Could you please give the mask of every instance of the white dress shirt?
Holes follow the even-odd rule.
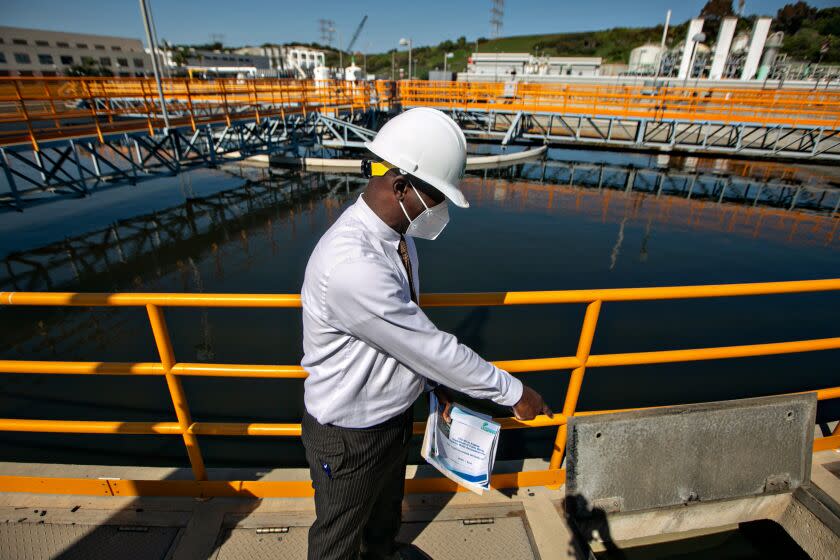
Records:
[[[440,331],[411,299],[407,274],[398,253],[400,234],[383,222],[361,198],[346,210],[320,240],[309,259],[302,288],[304,368],[309,374],[305,382],[305,407],[319,423],[352,428],[373,426],[396,416],[409,408],[424,389],[424,377],[479,399],[490,399],[501,405],[514,406],[522,395],[522,383],[508,373],[488,363],[451,334]],[[415,293],[419,294],[419,269],[416,248],[412,238],[406,237],[415,285]]]

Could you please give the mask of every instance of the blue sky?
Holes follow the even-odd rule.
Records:
[[[211,34],[222,34],[226,45],[237,46],[270,42],[319,41],[318,18],[333,19],[345,45],[364,14],[369,17],[355,49],[371,52],[381,52],[393,47],[402,36],[410,36],[416,45],[428,45],[465,35],[469,40],[490,35],[489,14],[490,0],[415,0],[411,2],[335,0],[303,1],[265,0],[152,0],[159,38],[175,43],[209,43]],[[673,21],[680,22],[698,14],[706,0],[507,0],[502,35],[513,35],[590,30],[621,26],[637,27],[653,25],[663,21],[667,9],[673,10]],[[1,25],[143,38],[143,32],[137,0],[2,0]],[[779,7],[794,0],[746,0],[746,12],[773,15]],[[809,0],[810,5],[821,7],[836,5],[838,0]]]

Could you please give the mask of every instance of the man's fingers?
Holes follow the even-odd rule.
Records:
[[[448,423],[452,422],[451,421],[451,416],[450,414],[452,406],[453,406],[451,402],[447,402],[443,412],[443,419]]]

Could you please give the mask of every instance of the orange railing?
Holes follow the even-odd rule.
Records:
[[[824,127],[831,130],[840,128],[840,91],[733,89],[701,87],[650,87],[646,86],[509,83],[402,81],[398,91],[403,106],[427,106],[452,109],[490,110],[512,112],[549,113],[595,117],[643,118],[653,120],[667,119],[732,123],[776,124]]]
[[[104,135],[147,130],[151,134],[164,126],[155,80],[148,78],[0,78],[0,145],[30,143],[36,151],[41,141],[97,135],[101,141]],[[389,88],[365,82],[295,80],[283,79],[218,79],[209,81],[173,78],[162,80],[163,93],[169,113],[171,126],[189,126],[194,129],[204,124],[254,119],[258,124],[262,118],[317,111],[330,113],[339,110],[355,111],[389,104]]]
[[[400,101],[404,106],[427,106],[450,109],[560,114],[602,118],[642,118],[657,121],[670,119],[704,122],[820,127],[830,132],[840,128],[840,91],[730,89],[702,87],[657,87],[617,85],[597,85],[400,81],[353,82],[276,79],[218,79],[210,81],[174,78],[161,80],[172,126],[195,127],[205,124],[280,116],[290,113],[353,111],[374,107],[387,108]],[[164,126],[156,84],[151,78],[0,78],[0,146],[29,143],[37,151],[41,142],[65,138],[100,137],[116,133],[160,130]]]
[[[124,495],[205,495],[308,496],[312,490],[308,481],[208,481],[198,436],[300,436],[300,424],[246,423],[218,423],[193,420],[181,382],[182,376],[209,376],[239,378],[303,378],[307,374],[299,365],[262,365],[183,363],[176,360],[163,312],[164,307],[299,308],[299,295],[199,294],[130,294],[0,292],[0,306],[73,306],[146,307],[160,362],[88,362],[0,360],[0,373],[39,374],[164,376],[176,414],[177,422],[145,422],[0,419],[0,431],[181,435],[193,470],[195,481],[152,481],[67,479],[9,476],[0,477],[0,491],[45,492]],[[587,304],[575,356],[498,361],[496,365],[513,373],[561,370],[572,370],[562,410],[552,419],[542,415],[531,421],[500,418],[503,429],[558,426],[548,469],[493,476],[492,484],[497,488],[533,485],[559,485],[565,480],[565,472],[561,467],[566,440],[567,420],[575,415],[603,413],[608,411],[578,411],[577,406],[586,371],[592,368],[727,359],[840,349],[840,337],[731,346],[609,354],[590,354],[602,304],[609,302],[647,301],[840,291],[840,278],[794,282],[618,289],[423,295],[420,302],[424,307],[529,305],[544,304]],[[450,491],[456,487],[444,478],[420,479],[406,480],[408,491]],[[815,451],[840,447],[840,430],[835,429],[833,435],[815,440]],[[840,398],[840,385],[815,391],[819,400]],[[424,423],[415,423],[415,433],[423,433]]]

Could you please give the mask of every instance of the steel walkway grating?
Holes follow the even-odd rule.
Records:
[[[490,518],[479,523],[461,520],[435,521],[428,523],[403,523],[399,540],[406,542],[412,542],[436,560],[456,559],[473,560],[534,560],[539,557],[534,552],[526,527],[521,517]]]
[[[210,558],[212,560],[298,560],[306,558],[308,527],[290,527],[286,533],[258,533],[256,529],[238,528],[222,530],[220,541]]]
[[[469,560],[534,560],[539,557],[534,551],[522,517],[513,516],[468,521],[454,520],[403,523],[399,538],[401,542],[412,542],[436,560],[458,559]],[[226,529],[222,531],[220,540],[211,556],[211,560],[298,560],[306,557],[308,528],[292,526],[275,533],[258,533],[256,528],[242,528]]]
[[[176,527],[143,527],[108,525],[89,525],[7,522],[0,525],[0,560],[43,560],[47,559],[66,560],[163,560],[167,558],[175,542],[180,529]]]

